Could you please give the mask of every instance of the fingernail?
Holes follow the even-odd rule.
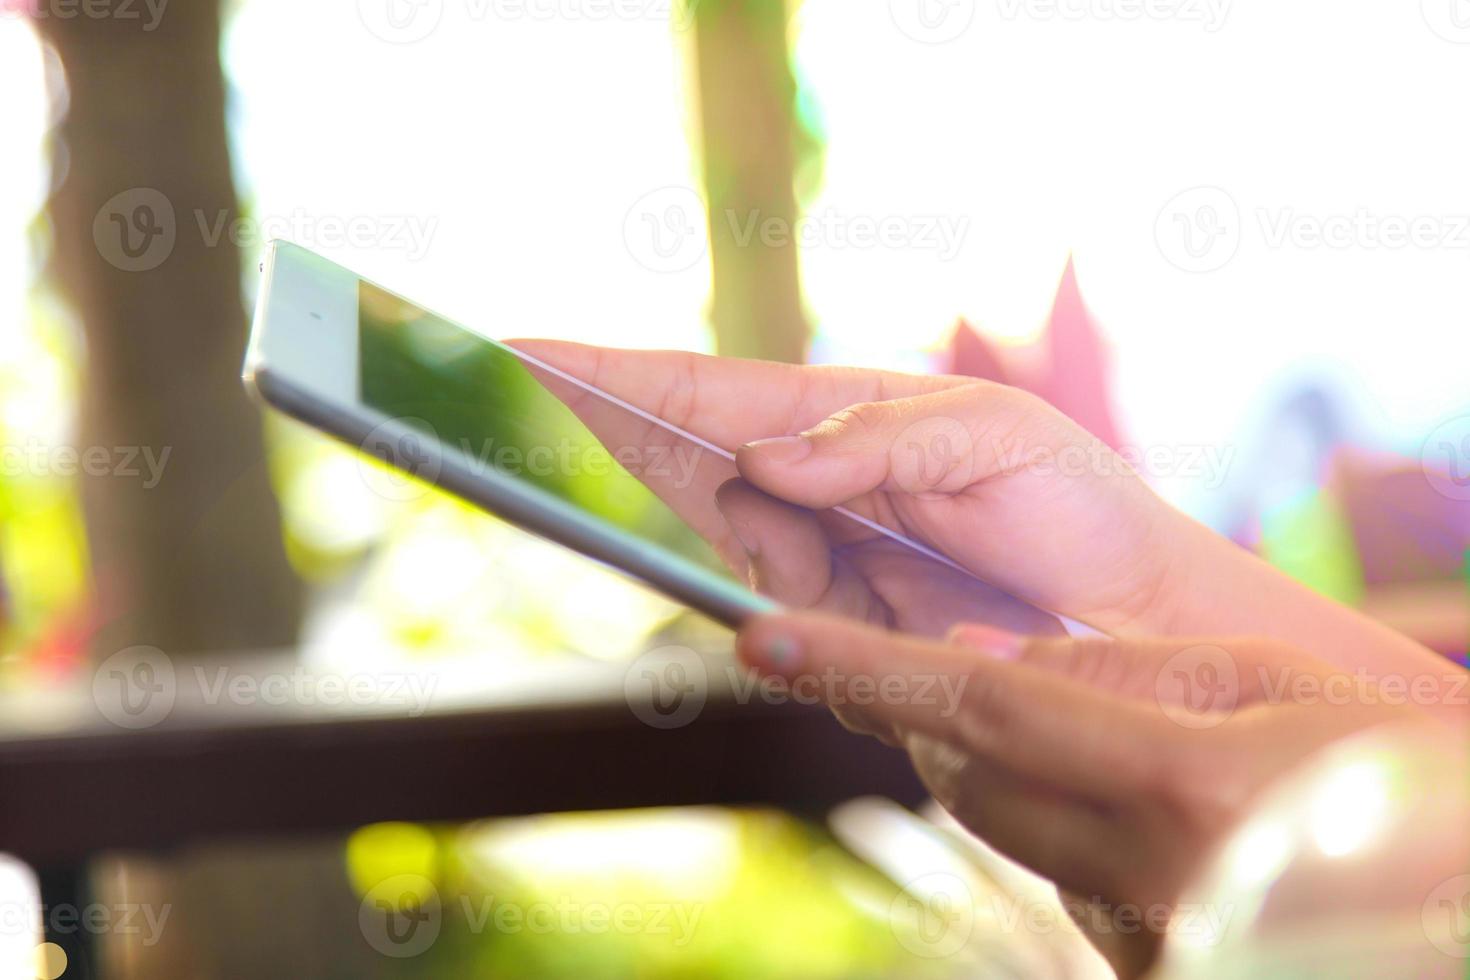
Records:
[[[744,448],[750,451],[757,452],[772,462],[784,464],[796,463],[806,458],[811,453],[812,445],[808,439],[800,435],[782,437],[758,440],[747,444]]]
[[[762,667],[770,672],[780,674],[788,674],[795,670],[801,660],[801,649],[795,638],[784,634],[778,634],[763,641],[757,652]]]
[[[982,624],[962,624],[951,630],[950,643],[979,650],[1001,660],[1017,660],[1022,652],[1023,639],[1020,635]]]
[[[728,523],[732,532],[749,556],[756,557],[759,553],[759,542],[755,535],[754,530],[749,522],[730,520]]]

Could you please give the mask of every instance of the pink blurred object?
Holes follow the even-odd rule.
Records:
[[[1394,457],[1380,457],[1353,450],[1338,451],[1328,485],[1341,503],[1352,526],[1366,585],[1455,580],[1461,576],[1470,544],[1470,503],[1447,498],[1433,487],[1416,461]]]
[[[957,324],[949,344],[947,370],[951,373],[987,379],[1019,387],[1039,395],[1115,449],[1123,445],[1111,404],[1108,355],[1100,330],[1085,304],[1077,282],[1074,261],[1069,257],[1055,298],[1048,324],[1037,348],[1006,351],[987,339],[964,319]]]

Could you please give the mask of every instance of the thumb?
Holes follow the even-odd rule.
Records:
[[[743,478],[768,493],[808,508],[825,510],[875,490],[906,493],[927,499],[957,495],[976,482],[1026,463],[1026,459],[1012,459],[1009,447],[1070,444],[1091,438],[1041,400],[1016,389],[989,383],[976,383],[911,397],[860,403],[838,412],[799,434],[747,443],[737,451],[736,462]]]

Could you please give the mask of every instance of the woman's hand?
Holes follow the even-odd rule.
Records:
[[[1057,632],[1056,623],[1033,609],[1064,615],[1110,634],[1270,635],[1339,667],[1414,676],[1439,673],[1442,658],[1394,632],[1305,588],[1161,501],[1121,457],[1043,401],[1016,389],[960,377],[922,377],[859,369],[797,366],[668,352],[628,351],[536,339],[515,346],[577,379],[737,455],[735,466],[716,458],[702,460],[691,484],[648,473],[640,478],[758,588],[791,608],[816,608],[922,635],[941,635],[957,621],[983,621],[1028,633]],[[549,374],[537,374],[608,447],[648,448],[680,441],[675,434]],[[839,503],[937,550],[994,589],[824,510]]]
[[[675,352],[635,352],[540,340],[515,342],[518,349],[737,456],[735,466],[717,458],[703,458],[692,483],[650,473],[639,477],[761,591],[794,608],[816,607],[922,634],[939,635],[958,620],[986,620],[1029,632],[1057,631],[1056,622],[1005,602],[1007,593],[1034,607],[1108,628],[1163,623],[1169,582],[1169,512],[1111,451],[1040,400],[1016,389],[957,377],[919,377],[885,372],[722,359]],[[610,448],[633,447],[643,452],[680,441],[677,435],[547,373],[536,374]],[[928,559],[846,518],[821,512],[839,504],[941,552],[969,574]],[[1102,460],[1093,479],[1068,479],[1046,460],[1074,454]]]
[[[861,718],[871,732],[907,749],[930,792],[965,825],[996,848],[1040,873],[1088,906],[1166,911],[1265,786],[1319,748],[1353,730],[1425,716],[1410,697],[1391,695],[1355,674],[1346,674],[1278,642],[1261,639],[1022,639],[985,628],[961,628],[947,644],[896,635],[827,616],[798,613],[755,622],[739,637],[740,658],[759,672],[814,691],[836,710]],[[1114,930],[1093,938],[1122,975],[1136,975],[1150,963],[1162,937],[1157,930],[1124,935]]]

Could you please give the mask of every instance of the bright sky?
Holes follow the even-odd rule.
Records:
[[[1465,177],[1470,131],[1462,122],[1470,59],[1469,37],[1435,3],[1231,5],[1227,0],[1153,0],[1154,16],[1123,20],[1132,0],[806,0],[793,37],[829,141],[826,182],[811,214],[826,221],[802,253],[810,304],[830,349],[858,362],[891,363],[895,352],[935,344],[959,314],[1010,338],[1035,335],[1069,251],[1076,254],[1082,289],[1115,347],[1120,397],[1130,434],[1142,444],[1230,441],[1264,387],[1313,363],[1360,386],[1367,419],[1403,445],[1470,401],[1470,188]],[[492,334],[545,333],[636,345],[703,346],[708,274],[702,261],[672,272],[647,269],[625,235],[647,193],[691,185],[695,170],[686,141],[683,67],[658,4],[639,17],[529,16],[514,11],[587,11],[577,0],[425,0],[397,34],[381,0],[332,5],[246,0],[228,43],[240,165],[258,214],[276,220],[275,228]],[[22,227],[39,202],[42,93],[35,43],[15,18],[0,18],[0,120],[8,146],[0,164],[0,309],[16,310],[28,267]],[[1425,218],[1424,243],[1390,249],[1370,226]],[[897,222],[897,245],[853,246],[849,231],[862,222]],[[321,219],[367,221],[363,247],[338,247]],[[1302,236],[1346,228],[1347,247],[1316,246]],[[1214,242],[1218,249],[1194,260],[1182,248]]]

